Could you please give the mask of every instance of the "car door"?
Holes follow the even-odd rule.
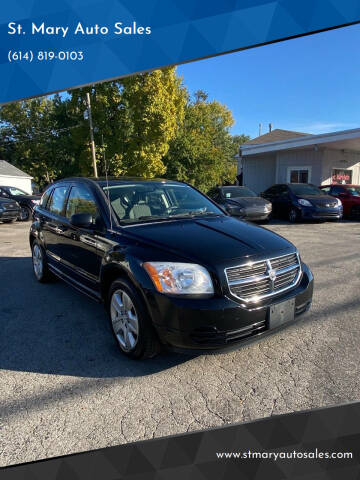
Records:
[[[101,218],[100,210],[96,200],[93,194],[87,185],[79,184],[73,184],[69,192],[64,213],[66,221],[64,230],[62,233],[62,242],[63,246],[62,257],[63,262],[75,280],[91,290],[97,290],[101,263],[101,255],[98,255],[97,242],[97,236],[103,228],[104,224]],[[87,213],[91,214],[93,218],[93,222],[90,228],[84,228],[72,225],[71,220],[72,216],[81,213]]]
[[[66,185],[56,185],[51,191],[46,203],[43,201],[41,207],[37,213],[37,217],[39,218],[44,245],[49,263],[53,265],[57,268],[61,268],[61,263],[63,247],[63,233],[66,227],[65,223],[64,212],[65,203],[68,192],[68,186]]]
[[[278,185],[275,202],[278,217],[287,217],[289,211],[292,206],[292,201],[290,195],[289,187],[286,185]]]
[[[281,185],[274,185],[265,191],[261,196],[272,203],[272,213],[274,217],[278,216],[280,214],[279,203],[279,193]]]

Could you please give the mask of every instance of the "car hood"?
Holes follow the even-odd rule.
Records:
[[[234,197],[236,198],[226,199],[226,203],[238,205],[242,207],[263,207],[270,202],[260,197]]]
[[[17,201],[26,200],[40,200],[41,198],[41,196],[31,195],[13,195],[12,198]]]
[[[126,234],[133,238],[144,241],[153,246],[173,253],[199,263],[210,264],[222,260],[228,261],[232,259],[245,258],[255,256],[267,257],[286,252],[294,252],[296,247],[282,237],[264,228],[226,216],[190,219],[139,225],[125,228]]]
[[[321,206],[330,205],[330,206],[337,205],[337,200],[335,197],[328,195],[303,195],[301,196],[297,195],[297,198],[301,198],[305,199],[309,201],[315,205]]]
[[[12,199],[10,199],[0,198],[0,205],[3,204],[9,205],[7,204],[16,205],[17,207],[17,203],[16,200]]]

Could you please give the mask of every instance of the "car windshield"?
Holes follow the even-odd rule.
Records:
[[[257,194],[248,188],[246,187],[225,187],[221,189],[225,198],[229,198],[248,197],[257,197]]]
[[[210,215],[215,216],[224,215],[224,213],[205,197],[191,187],[186,185],[157,182],[148,182],[150,183],[118,184],[102,185],[103,190],[108,196],[113,209],[121,222],[128,224],[151,221],[153,220],[164,221],[176,218],[185,218]]]
[[[356,196],[360,196],[360,186],[353,186],[351,187],[347,187],[347,190],[351,195]]]
[[[289,186],[291,190],[294,194],[298,196],[305,195],[326,195],[326,192],[324,192],[320,189],[313,185],[307,184],[291,184]]]
[[[6,189],[10,194],[15,196],[18,195],[29,195],[28,193],[20,189],[13,187],[7,187]]]

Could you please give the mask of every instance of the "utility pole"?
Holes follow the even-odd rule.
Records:
[[[86,98],[88,114],[90,130],[91,151],[92,152],[93,170],[95,179],[96,178],[98,178],[97,169],[96,158],[95,149],[95,145],[93,131],[93,127],[91,109],[90,94],[86,92]]]

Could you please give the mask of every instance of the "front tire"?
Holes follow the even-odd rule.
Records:
[[[36,278],[40,283],[44,283],[49,282],[53,278],[51,273],[48,268],[46,260],[45,252],[41,245],[35,240],[32,245],[32,255],[33,271]]]
[[[29,207],[25,206],[21,206],[21,210],[19,218],[20,221],[26,222],[30,220],[31,218],[32,213]]]
[[[298,211],[294,208],[291,208],[288,213],[288,218],[289,222],[294,223],[296,223],[299,219],[299,215]]]
[[[107,308],[110,319],[110,323],[114,337],[121,352],[132,359],[143,359],[155,357],[160,350],[160,344],[157,337],[146,309],[140,296],[131,283],[124,279],[120,278],[113,282],[110,288],[107,305]]]

